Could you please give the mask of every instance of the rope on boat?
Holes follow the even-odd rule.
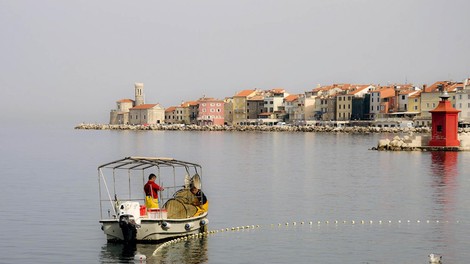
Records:
[[[389,220],[388,221],[380,220],[376,221],[372,220],[367,221],[363,220],[358,221],[354,220],[348,220],[350,221],[342,220],[343,221],[335,220],[332,221],[326,220],[325,221],[293,222],[288,222],[275,224],[271,224],[270,227],[281,226],[290,226],[303,225],[314,226],[312,225],[321,226],[325,226],[334,225],[336,226],[341,224],[346,225],[371,225],[376,224],[380,225],[385,224],[407,224],[418,223],[416,224],[425,223],[429,224],[434,223],[438,224],[441,223],[447,224],[452,222],[449,221],[431,220],[422,221],[420,220],[393,220],[395,221]],[[221,232],[234,232],[242,230],[249,229],[262,228],[262,225],[247,225],[245,226],[239,226],[235,227],[212,230],[196,234],[189,235],[182,237],[176,238],[168,241],[160,245],[156,249],[153,254],[155,256],[156,253],[163,248],[183,241],[187,241],[193,239],[198,239]],[[455,223],[460,223],[460,221],[456,221]]]

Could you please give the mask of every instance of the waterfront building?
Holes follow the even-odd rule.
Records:
[[[461,121],[461,123],[470,124],[470,89],[463,89],[461,90],[456,92],[456,102],[455,104],[457,109],[461,110],[459,118],[459,121]]]
[[[274,112],[282,110],[280,108],[283,106],[284,98],[289,95],[289,94],[285,92],[285,90],[281,88],[276,88],[278,89],[274,89],[270,90],[264,98],[264,109],[268,112],[274,113]]]
[[[117,124],[154,124],[163,123],[164,119],[164,109],[158,104],[145,104],[144,86],[143,83],[134,83],[135,100],[127,99],[123,99],[116,101],[117,105],[116,109],[111,110],[110,115],[110,124],[114,125]]]
[[[391,109],[396,110],[393,106],[396,101],[397,95],[396,96],[397,91],[395,86],[386,86],[384,87],[380,87],[375,90],[370,92],[370,111],[369,111],[371,119],[384,118],[388,114]]]
[[[251,97],[247,98],[247,119],[251,120],[255,120],[258,119],[259,114],[263,113],[265,109],[264,108],[264,96],[260,94],[258,96],[258,94]]]
[[[329,97],[324,97],[321,101],[322,111],[321,120],[326,121],[333,121],[335,120],[336,112],[336,105],[337,101],[335,97],[336,96],[327,96]]]
[[[244,90],[234,95],[236,96],[233,96],[232,104],[233,108],[233,117],[232,124],[235,125],[239,125],[243,122],[244,122],[249,118],[247,114],[247,100],[248,98],[253,96],[256,94],[256,90]]]
[[[397,101],[397,112],[407,112],[412,111],[409,107],[409,97],[415,94],[420,92],[420,90],[415,90],[415,88],[413,87],[400,87],[399,89]],[[416,112],[418,111],[414,111],[412,112]]]
[[[117,106],[116,109],[111,110],[110,115],[110,124],[128,124],[129,122],[129,109],[133,107],[134,105],[134,101],[130,99],[121,99],[116,102]]]
[[[360,120],[369,119],[370,97],[370,91],[374,90],[376,86],[370,85],[361,85],[356,89],[348,93],[353,96],[352,99],[351,120]]]
[[[190,124],[190,118],[189,107],[184,106],[184,104],[183,104],[179,106],[174,106],[170,107],[165,110],[165,123],[168,124],[183,124],[187,125]]]
[[[363,106],[359,111],[358,104],[361,103],[363,104],[364,100],[363,99],[365,95],[375,87],[371,85],[348,85],[343,88],[345,88],[343,93],[336,96],[336,121],[345,121],[353,119],[363,119],[364,115]],[[355,101],[356,106],[356,110],[354,114],[353,113],[354,107],[353,106]],[[362,98],[358,100],[354,98]]]
[[[226,97],[224,100],[224,124],[227,125],[233,125],[233,98],[229,97]]]
[[[449,95],[449,100],[454,108],[455,106],[455,92],[460,83],[448,81],[438,81],[427,87],[425,87],[421,93],[421,108],[420,115],[415,119],[415,123],[419,126],[431,126],[431,110],[435,109],[439,103],[441,92],[447,91]],[[460,86],[464,87],[461,82]]]
[[[352,97],[354,97],[350,94],[340,94],[335,97],[336,101],[335,118],[336,121],[343,121],[350,120],[352,115]]]
[[[187,108],[186,110],[185,108],[185,113],[187,113],[188,114],[184,116],[185,124],[197,124],[197,120],[199,109],[198,110],[199,104],[197,101],[187,101],[189,102],[184,102],[180,105],[183,107]]]
[[[408,111],[413,112],[415,112],[419,114],[421,109],[420,102],[421,104],[421,90],[416,91],[418,92],[408,95]]]
[[[164,122],[165,114],[165,109],[158,104],[142,104],[129,109],[129,124],[134,125],[160,124]]]
[[[315,96],[314,96],[307,92],[306,93],[299,95],[299,97],[297,100],[297,107],[294,108],[294,117],[293,119],[294,123],[299,124],[305,124],[308,122],[306,121],[311,121],[315,120],[315,101],[316,103]]]
[[[204,97],[198,100],[199,109],[198,116],[197,121],[198,119],[198,125],[224,125],[224,101],[219,99],[209,98]]]
[[[296,94],[297,95],[289,95],[284,98],[283,103],[284,109],[286,114],[285,118],[285,122],[289,123],[293,123],[292,122],[294,118],[294,110],[299,107],[299,99],[300,95]]]

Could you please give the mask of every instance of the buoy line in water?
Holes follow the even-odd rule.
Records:
[[[306,226],[328,226],[333,225],[337,226],[341,224],[342,225],[371,225],[375,224],[379,225],[404,224],[418,224],[422,223],[431,224],[433,223],[438,224],[447,224],[452,223],[459,224],[461,221],[449,222],[451,221],[431,220],[427,220],[423,221],[419,220],[370,220],[348,220],[350,221],[342,220],[343,221],[335,220],[332,221],[328,220],[322,221],[313,221],[289,222],[266,225],[270,227],[293,226],[301,225]],[[234,232],[243,230],[252,229],[262,228],[262,225],[247,225],[245,226],[241,226],[212,230],[201,233],[188,235],[170,240],[164,243],[157,247],[153,254],[154,255],[163,248],[183,241],[187,241],[193,239],[198,239],[212,235],[217,233],[228,232]]]

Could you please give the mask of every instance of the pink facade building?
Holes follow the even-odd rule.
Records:
[[[198,125],[224,125],[224,101],[212,98],[204,98],[198,99],[199,109],[197,120]]]

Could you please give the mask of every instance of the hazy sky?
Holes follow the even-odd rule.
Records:
[[[40,120],[67,119],[73,123],[86,122],[108,122],[110,109],[114,109],[116,100],[134,97],[134,82],[144,82],[147,103],[159,103],[167,107],[204,96],[221,98],[232,96],[238,91],[253,88],[268,89],[281,87],[292,93],[302,93],[313,88],[318,84],[345,83],[399,83],[430,84],[439,80],[461,81],[470,76],[470,1],[466,0],[320,0],[256,0],[124,1],[117,0],[83,1],[0,0],[0,79],[2,107],[1,120],[29,121],[31,115]]]

